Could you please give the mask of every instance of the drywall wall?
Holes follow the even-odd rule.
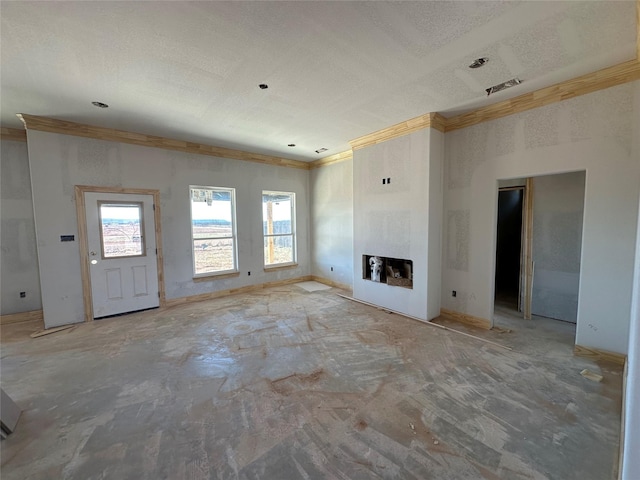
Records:
[[[503,179],[498,181],[498,188],[505,188],[521,186],[525,186],[526,184],[527,179],[525,178],[519,178],[515,179]]]
[[[320,168],[313,169],[310,173],[311,243],[312,258],[311,263],[311,274],[351,287],[353,280],[353,160],[348,160]]]
[[[633,288],[628,347],[626,386],[625,397],[623,398],[625,414],[623,429],[624,435],[621,446],[623,462],[621,473],[621,480],[635,480],[640,478],[640,457],[638,453],[640,449],[640,408],[640,213],[639,211],[636,245]],[[636,112],[640,117],[640,107]],[[636,135],[635,142],[640,142]]]
[[[443,134],[433,129],[426,129],[354,151],[353,169],[354,181],[354,238],[353,293],[355,298],[427,320],[437,316],[441,305],[435,293],[439,287],[438,275],[439,269],[442,202],[441,198]],[[413,289],[394,286],[363,279],[363,255],[375,255],[413,261]],[[392,182],[383,184],[382,179],[390,178]]]
[[[27,146],[26,142],[3,140],[0,143],[0,177],[1,181],[0,192],[0,247],[2,258],[0,265],[0,312],[3,315],[42,309],[35,232]],[[20,299],[20,292],[25,292],[25,297]]]
[[[584,203],[585,172],[573,172],[563,174],[542,176],[533,178],[533,213],[532,256],[534,264],[534,273],[532,295],[532,314],[576,323],[577,316],[581,246]]]
[[[634,109],[638,108],[637,98],[640,94],[640,82],[634,82],[448,133],[445,142],[445,221],[444,262],[442,274],[443,307],[490,320],[493,312],[493,290],[498,180],[586,170],[584,217],[576,343],[621,353],[626,353],[631,296],[631,290],[640,182],[640,152],[633,138],[640,128]],[[457,289],[456,299],[446,294]]]
[[[167,299],[177,298],[308,275],[310,271],[308,208],[308,171],[212,157],[37,131],[28,131],[29,160],[31,171],[44,317],[46,327],[83,321],[83,309],[78,242],[60,242],[60,234],[78,234],[73,185],[109,186],[160,190],[161,219],[166,295]],[[189,185],[206,185],[236,188],[237,226],[240,276],[193,282],[191,251]],[[262,208],[261,199],[262,189],[296,192],[296,222],[298,265],[293,268],[263,271]]]

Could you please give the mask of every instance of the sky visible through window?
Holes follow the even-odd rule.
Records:
[[[101,215],[103,219],[113,219],[134,220],[138,220],[140,215],[140,211],[138,205],[132,206],[120,205],[112,207],[105,205],[101,205]]]
[[[205,202],[192,202],[192,218],[195,220],[202,220],[215,219],[224,220],[231,223],[231,210],[229,207],[229,200],[225,201],[213,201],[211,205],[209,205]]]
[[[273,202],[272,209],[273,221],[290,220],[291,218],[291,205],[290,201],[280,201],[278,202]],[[267,203],[263,201],[263,219],[266,219],[267,215]]]

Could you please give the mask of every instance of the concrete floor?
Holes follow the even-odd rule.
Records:
[[[511,332],[481,331],[441,322],[513,347],[512,351],[341,298],[335,289],[311,292],[293,285],[162,310],[149,311],[95,322],[31,340],[34,324],[2,326],[2,386],[24,410],[16,432],[1,443],[2,479],[372,479],[610,479],[615,475],[620,426],[621,368],[572,356],[573,325],[512,319]],[[602,383],[591,382],[579,374],[584,367],[605,375]]]

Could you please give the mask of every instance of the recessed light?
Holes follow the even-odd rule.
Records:
[[[321,148],[317,150],[314,151],[319,154],[324,152],[327,151],[327,148]]]
[[[473,61],[469,66],[469,68],[474,69],[478,68],[486,64],[489,60],[487,57],[482,57]]]
[[[93,105],[99,108],[107,108],[110,107],[106,104],[102,102],[97,101],[93,101],[92,104]]]
[[[522,83],[520,79],[516,77],[516,78],[507,81],[497,85],[491,87],[486,89],[487,95],[492,95],[490,94],[495,93]]]
[[[264,84],[259,84],[259,88],[265,90],[263,89],[268,89],[268,85],[263,83]]]
[[[287,147],[295,147],[296,145],[292,143],[287,145],[289,146]]]

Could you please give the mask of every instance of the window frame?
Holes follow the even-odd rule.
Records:
[[[296,192],[291,192],[268,190],[263,190],[261,197],[261,208],[264,204],[264,195],[287,195],[290,197],[291,209],[291,233],[285,234],[269,234],[264,232],[264,223],[268,220],[265,217],[264,209],[262,209],[262,228],[261,228],[263,236],[262,248],[263,252],[263,266],[265,270],[276,269],[284,267],[297,266],[297,244],[296,221]],[[291,237],[292,247],[292,261],[286,262],[267,264],[267,259],[265,253],[264,244],[265,240],[270,237],[274,238],[279,237]]]
[[[237,222],[236,220],[236,189],[232,187],[222,187],[195,185],[189,185],[189,192],[190,225],[191,245],[192,267],[193,279],[199,279],[239,273],[238,258]],[[200,237],[196,238],[194,235],[193,198],[193,190],[208,190],[214,192],[219,192],[230,193],[231,199],[231,235],[222,237],[218,236],[212,237]],[[233,268],[224,270],[196,273],[196,263],[195,240],[232,240],[232,254]]]

